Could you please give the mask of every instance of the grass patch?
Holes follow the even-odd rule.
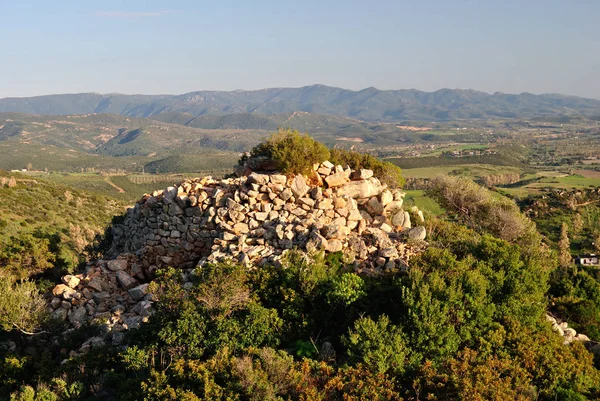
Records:
[[[404,199],[404,203],[405,207],[409,208],[413,206],[417,206],[420,210],[427,211],[435,215],[440,215],[444,213],[444,211],[436,201],[429,197],[425,195],[423,190],[405,190],[406,194]]]

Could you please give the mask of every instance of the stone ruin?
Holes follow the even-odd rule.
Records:
[[[403,208],[404,193],[398,189],[389,189],[376,178],[370,170],[353,170],[325,162],[314,166],[311,176],[251,173],[247,176],[217,180],[208,177],[186,180],[175,186],[143,196],[126,214],[122,222],[112,227],[112,242],[109,260],[99,260],[89,263],[84,274],[64,276],[61,284],[53,288],[50,306],[54,317],[67,321],[75,328],[92,321],[104,327],[106,335],[87,341],[82,350],[109,340],[116,345],[120,344],[125,330],[139,327],[152,312],[152,295],[147,293],[148,284],[157,268],[169,266],[181,269],[184,282],[188,282],[195,269],[206,263],[233,260],[248,266],[260,266],[266,263],[278,264],[283,255],[293,249],[308,252],[343,253],[345,261],[359,273],[378,274],[390,269],[407,269],[410,258],[425,246],[425,228],[417,224],[423,223],[423,214],[416,209],[408,211]]]
[[[353,171],[325,162],[314,167],[314,174],[309,177],[298,175],[291,177],[279,174],[259,174],[254,172],[247,176],[217,180],[208,177],[183,181],[177,186],[145,196],[128,212],[123,223],[113,228],[112,254],[134,253],[138,256],[144,273],[149,276],[158,268],[166,266],[193,268],[199,263],[233,259],[248,265],[260,265],[277,261],[286,250],[295,249],[306,251],[317,249],[329,253],[342,251],[357,270],[378,272],[384,269],[405,268],[411,255],[411,247],[407,245],[407,239],[424,240],[426,235],[424,227],[412,227],[410,213],[403,208],[404,193],[398,189],[388,189],[368,170]],[[419,223],[423,221],[422,213],[415,210]]]

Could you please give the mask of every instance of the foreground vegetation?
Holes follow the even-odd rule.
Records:
[[[249,272],[240,266],[225,264],[210,266],[197,273],[194,287],[183,290],[177,271],[164,270],[153,285],[159,309],[142,329],[129,333],[126,351],[108,347],[60,365],[60,350],[43,350],[45,339],[24,340],[45,356],[43,361],[23,355],[5,354],[3,386],[5,394],[16,391],[15,399],[25,399],[27,393],[55,394],[57,399],[106,399],[117,393],[122,400],[238,399],[252,400],[419,399],[571,400],[597,398],[600,373],[593,364],[593,356],[579,343],[565,345],[544,319],[549,274],[554,270],[546,258],[488,234],[479,234],[456,223],[433,221],[429,228],[434,234],[431,248],[414,262],[408,273],[397,272],[381,277],[362,277],[346,270],[337,258],[314,255],[310,260],[291,254],[282,268],[269,266]],[[64,346],[73,346],[78,340],[72,336]]]

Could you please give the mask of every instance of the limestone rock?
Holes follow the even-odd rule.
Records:
[[[307,184],[305,179],[302,175],[299,175],[295,176],[290,187],[291,190],[293,194],[296,198],[302,198],[310,189],[310,188]]]
[[[284,175],[272,174],[274,175],[270,175],[270,182],[274,184],[285,185],[287,181],[287,177]]]
[[[57,297],[53,297],[50,302],[50,306],[54,309],[55,309],[62,305],[60,304],[62,303],[61,299]]]
[[[252,184],[263,185],[267,184],[269,181],[269,175],[264,174],[260,174],[253,172],[248,177],[248,182]]]
[[[373,172],[372,170],[364,169],[360,169],[355,171],[351,174],[351,179],[354,180],[366,180],[372,177],[373,176]]]
[[[80,281],[81,280],[77,277],[73,275],[65,275],[67,276],[63,276],[62,279],[63,283],[69,287],[69,288],[74,289],[79,285]]]
[[[68,297],[69,297],[75,293],[76,291],[64,284],[60,284],[56,286],[55,286],[52,292],[52,294],[56,297],[62,296],[63,298]]]
[[[67,320],[68,316],[68,310],[67,310],[63,308],[57,308],[51,315],[52,317],[58,320],[63,321]]]
[[[334,187],[338,187],[348,182],[348,178],[345,172],[340,172],[330,175],[325,178],[325,181],[330,188]]]
[[[372,178],[368,180],[352,181],[338,188],[337,189],[337,196],[347,196],[353,198],[369,198],[373,196],[377,196],[380,192],[382,188],[381,184],[377,181]]]
[[[326,250],[327,248],[327,251],[332,253],[337,252],[339,252],[343,250],[343,245],[341,241],[336,239],[332,239],[334,240],[329,241]]]
[[[87,316],[87,312],[85,308],[83,307],[79,307],[75,309],[69,315],[69,321],[73,324],[77,324],[81,325],[81,324],[85,323],[86,318]]]
[[[136,286],[137,284],[136,280],[131,277],[130,275],[123,271],[117,271],[116,273],[116,277],[119,284],[123,289],[127,290]]]
[[[426,231],[425,227],[421,226],[418,226],[413,228],[408,231],[408,237],[410,240],[414,240],[419,241],[424,240],[426,237]]]
[[[384,206],[382,204],[376,197],[372,197],[367,203],[366,205],[368,212],[372,215],[380,215],[382,214],[384,210]]]
[[[103,291],[106,287],[106,283],[99,277],[93,277],[87,285],[87,287],[91,288],[97,291]]]
[[[393,215],[393,216],[391,219],[391,223],[395,226],[403,227],[405,218],[405,213],[402,211],[400,211]]]
[[[404,212],[404,220],[401,227],[409,229],[412,227],[410,216],[411,215],[407,212]]]
[[[136,301],[136,302],[144,298],[147,293],[147,291],[149,284],[143,284],[129,290],[128,293],[132,300]]]

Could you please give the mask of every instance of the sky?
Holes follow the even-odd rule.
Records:
[[[306,0],[182,1],[132,0],[122,1],[0,0],[0,98],[84,92],[143,94],[177,94],[200,90],[218,90],[255,89],[323,84],[357,90],[372,86],[381,89],[415,89],[433,91],[443,88],[473,89],[493,93],[556,93],[600,98],[600,0],[363,0]]]

